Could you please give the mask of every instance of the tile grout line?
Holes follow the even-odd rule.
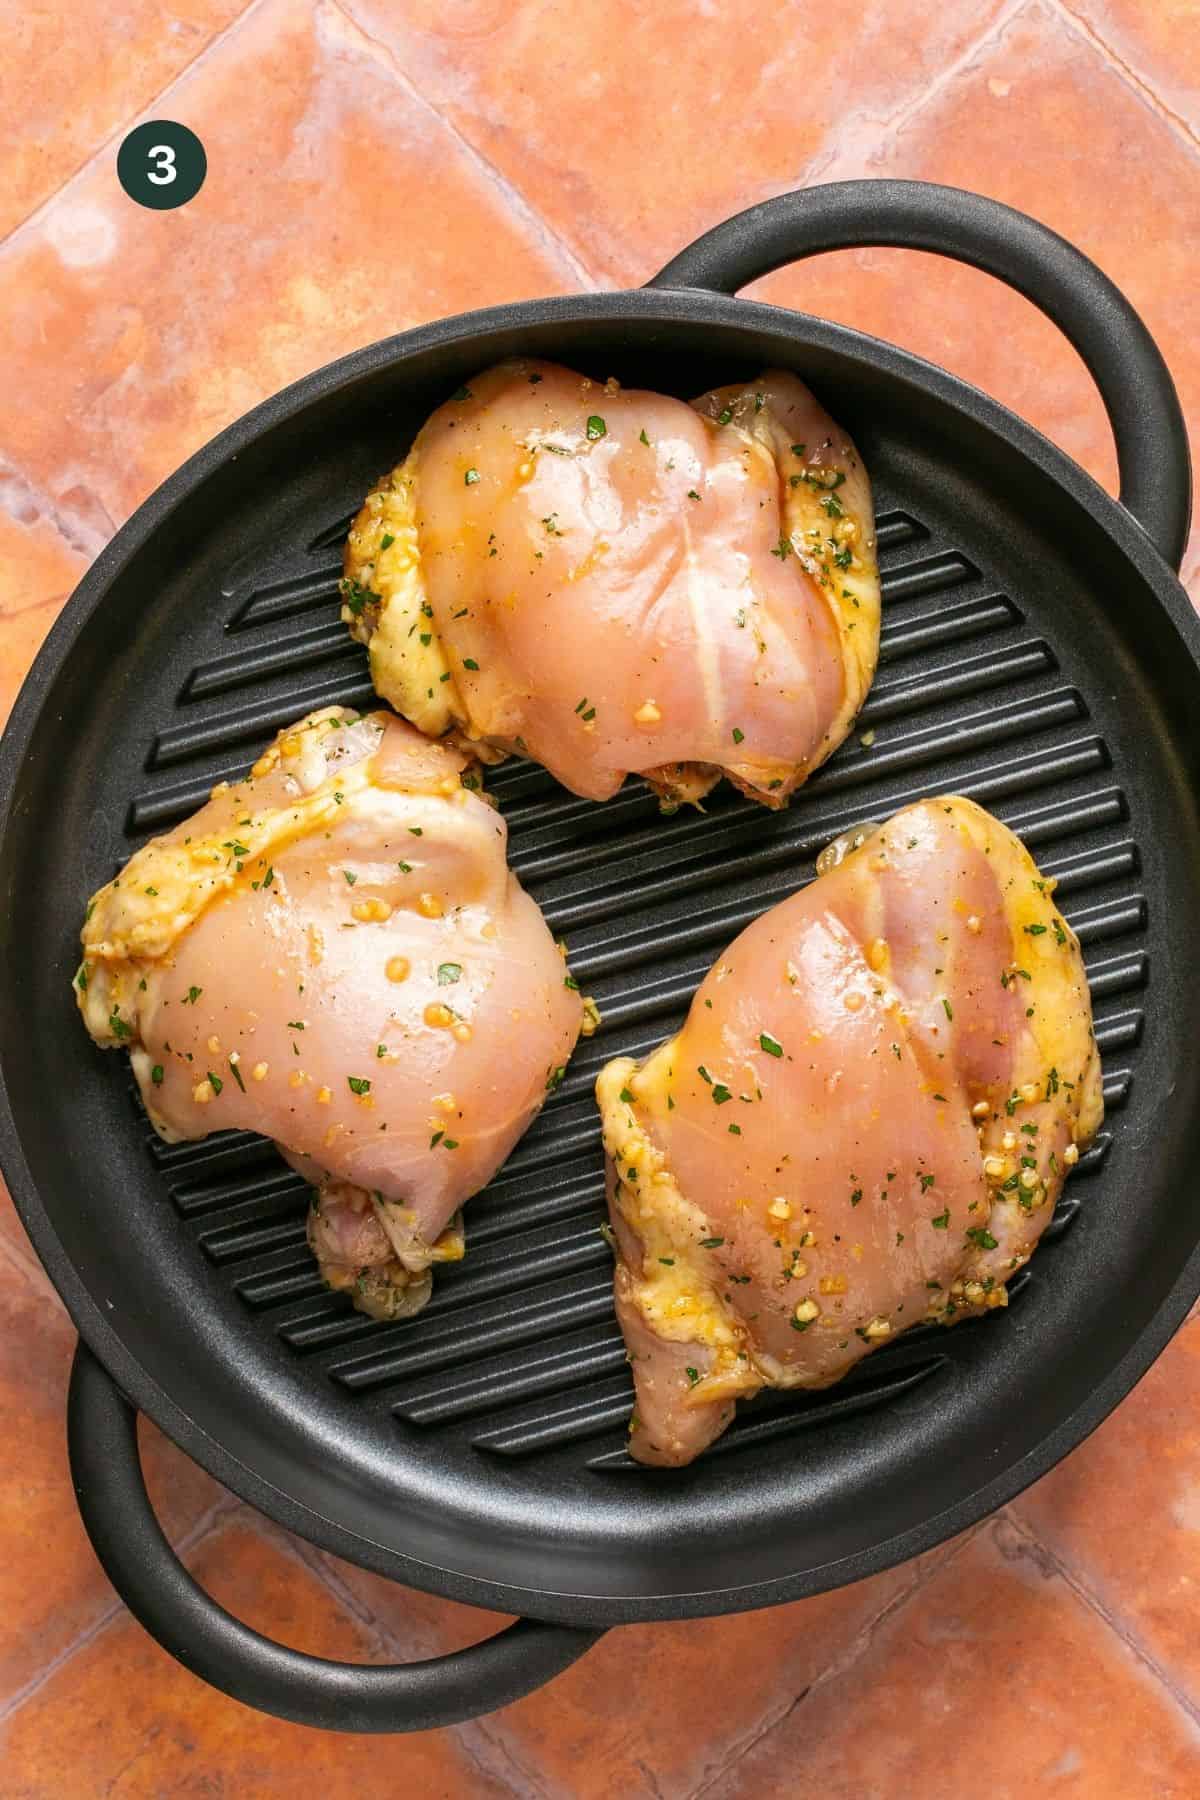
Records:
[[[1043,1566],[1049,1565],[1085,1608],[1096,1615],[1168,1694],[1196,1727],[1200,1729],[1200,1706],[1188,1696],[1162,1664],[1146,1649],[1135,1632],[1118,1617],[1059,1554],[1048,1546],[1030,1525],[1011,1509],[1006,1509],[1002,1518],[1022,1543],[1031,1559]]]
[[[100,508],[110,528],[108,534],[89,526],[73,509],[65,509],[31,479],[21,467],[0,450],[0,496],[8,489],[12,498],[36,509],[38,516],[47,519],[68,547],[91,562],[98,556],[117,529],[105,509]],[[18,525],[24,523],[6,497],[0,497],[0,508]]]
[[[940,1559],[932,1560],[923,1572],[918,1565],[911,1583],[890,1599],[859,1630],[844,1651],[836,1657],[792,1700],[784,1704],[729,1753],[721,1764],[704,1778],[685,1800],[704,1800],[754,1748],[812,1696],[835,1680],[848,1673],[868,1656],[880,1631],[897,1614],[907,1609],[927,1585],[964,1552],[969,1546],[1002,1513],[991,1515],[967,1530],[953,1550]]]
[[[918,116],[928,107],[934,105],[944,92],[1005,32],[1012,21],[1030,4],[1030,0],[1009,0],[994,19],[932,81],[900,103],[892,113],[874,117],[862,113],[853,118],[846,141],[814,156],[796,178],[801,187],[843,178],[838,171],[839,162],[845,158],[855,161],[873,159]],[[867,155],[861,159],[854,156],[852,142],[856,128],[874,137]]]
[[[1029,4],[1031,0],[1009,0],[989,26],[912,101],[885,122],[882,136],[898,136],[917,115],[930,105],[935,104],[945,90],[1005,33],[1012,22]]]
[[[1090,23],[1074,11],[1067,0],[1046,0],[1046,3],[1072,34],[1080,38],[1175,136],[1179,137],[1192,154],[1200,153],[1200,136],[1190,123],[1167,104],[1132,63],[1126,61]]]
[[[150,112],[162,99],[220,48],[251,14],[266,4],[266,0],[249,0],[248,4],[225,26],[206,43],[189,62],[173,73],[169,80],[131,113],[90,152],[29,215],[12,227],[0,241],[0,256],[25,233],[35,228],[63,194],[124,136],[132,120]]]
[[[115,1590],[113,1599],[86,1627],[20,1688],[6,1698],[0,1706],[0,1725],[5,1724],[67,1664],[94,1642],[115,1622],[123,1616],[133,1619],[141,1630],[145,1631]],[[223,1493],[171,1547],[181,1556],[185,1555],[207,1536],[225,1514],[232,1510],[232,1497]]]
[[[27,1281],[34,1288],[44,1287],[45,1291],[61,1303],[61,1299],[42,1266],[35,1256],[31,1255],[18,1243],[13,1243],[6,1235],[0,1238],[0,1258],[7,1261],[17,1275]]]
[[[374,61],[382,67],[420,110],[437,120],[468,160],[482,175],[487,184],[534,235],[564,266],[580,289],[585,291],[602,286],[567,241],[561,237],[514,183],[478,148],[442,110],[416,87],[389,46],[360,23],[342,0],[325,0],[361,41]]]
[[[338,1604],[367,1628],[381,1649],[390,1652],[396,1664],[413,1664],[432,1659],[426,1655],[414,1656],[405,1653],[405,1648],[389,1625],[378,1615],[365,1599],[354,1591],[328,1562],[326,1553],[295,1534],[285,1535],[268,1519],[254,1513],[256,1527],[268,1536],[315,1577]],[[508,1788],[516,1800],[528,1800],[529,1788],[513,1786],[504,1775],[486,1764],[472,1748],[464,1735],[476,1732],[507,1762],[516,1762],[503,1745],[497,1743],[485,1729],[481,1720],[475,1719],[450,1728],[464,1755],[482,1774]],[[523,1777],[527,1774],[517,1761],[518,1770]]]

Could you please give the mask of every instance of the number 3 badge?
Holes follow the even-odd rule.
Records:
[[[170,120],[153,120],[138,126],[127,135],[118,150],[117,175],[124,192],[141,206],[157,210],[173,209],[188,203],[198,192],[207,174],[207,157],[201,141],[188,127]]]

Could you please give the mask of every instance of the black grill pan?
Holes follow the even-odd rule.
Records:
[[[1141,1375],[1200,1291],[1200,1226],[1190,1162],[1200,1116],[1196,923],[1200,908],[1200,625],[1174,575],[1187,529],[1190,467],[1179,407],[1163,362],[1138,318],[1100,271],[1057,236],[995,203],[947,189],[881,181],[821,187],[752,208],[686,250],[647,289],[512,305],[430,325],[341,360],[273,398],[201,451],[138,511],[90,570],[39,655],[0,749],[4,957],[0,963],[0,1153],[23,1220],[82,1333],[70,1404],[71,1452],[84,1520],[114,1584],[149,1629],[190,1667],[244,1700],[305,1722],[371,1731],[443,1724],[505,1703],[567,1665],[607,1625],[771,1605],[861,1577],[939,1542],[1015,1494],[1082,1439]],[[153,1140],[121,1058],[96,1056],[69,993],[82,901],[141,840],[195,808],[214,781],[244,769],[278,725],[321,703],[369,701],[366,664],[336,616],[341,538],[362,494],[444,396],[484,366],[520,352],[685,395],[777,363],[800,372],[858,439],[876,488],[885,598],[881,668],[856,735],[777,817],[720,790],[706,813],[662,818],[640,782],[603,807],[570,797],[534,766],[509,764],[488,779],[510,822],[512,857],[606,1019],[537,1123],[468,1214],[469,1254],[414,1322],[372,1323],[323,1289],[304,1244],[302,1186],[262,1142],[234,1133],[167,1149]],[[640,1470],[622,1448],[631,1390],[611,1302],[593,1075],[611,1054],[644,1051],[674,1026],[713,954],[746,922],[812,876],[816,852],[840,830],[946,788],[972,795],[1019,832],[1049,874],[1086,952],[1103,1055],[1107,1118],[1003,1318],[908,1333],[827,1394],[762,1396],[692,1468]],[[411,1669],[340,1668],[270,1645],[216,1607],[178,1566],[149,1511],[135,1454],[134,1407],[144,1410],[216,1477],[274,1518],[338,1554],[422,1588],[526,1616],[490,1644]],[[886,244],[935,251],[989,270],[1035,300],[1068,334],[1096,377],[1118,441],[1122,505],[1029,427],[958,380],[894,348],[808,316],[730,298],[738,286],[784,262],[834,248]]]

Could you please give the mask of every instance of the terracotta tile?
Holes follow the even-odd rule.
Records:
[[[135,0],[116,11],[97,0],[73,0],[68,30],[61,9],[49,5],[21,9],[0,66],[0,114],[6,119],[5,178],[0,194],[0,237],[6,234],[54,192],[121,125],[155,97],[242,9],[247,0],[174,0],[167,15],[147,0]]]
[[[761,1612],[673,1625],[629,1626],[613,1631],[552,1685],[484,1721],[487,1736],[506,1748],[516,1766],[554,1795],[579,1800],[690,1795],[770,1719],[785,1713],[804,1689],[849,1650],[860,1631],[915,1580],[911,1566],[809,1601]]]
[[[161,102],[192,125],[206,145],[211,173],[196,199],[176,211],[153,214],[123,196],[107,161],[88,170],[31,226],[0,251],[0,303],[10,329],[0,359],[0,440],[29,480],[57,505],[117,522],[192,450],[266,394],[347,350],[442,314],[571,285],[571,271],[537,226],[515,215],[503,190],[422,101],[402,87],[331,0],[266,0]]]
[[[47,633],[61,609],[62,600],[54,599],[27,608],[12,616],[0,615],[0,727],[6,721],[23,682]]]
[[[1194,604],[1200,607],[1200,529],[1193,527],[1190,541],[1182,563],[1181,577],[1191,596]],[[1196,433],[1196,425],[1191,427],[1193,438]]]
[[[32,1245],[17,1214],[7,1187],[0,1180],[0,1249],[8,1252],[10,1260],[14,1261],[18,1268],[36,1275],[41,1285],[51,1294],[55,1291],[42,1270]]]
[[[1095,1800],[1187,1800],[1200,1788],[1200,1731],[1123,1643],[1048,1565],[1030,1555],[1011,1526],[1001,1519],[977,1537],[877,1631],[868,1652],[843,1675],[808,1694],[709,1790],[731,1800],[795,1795],[799,1781],[811,1774],[824,1800],[890,1800],[893,1795],[948,1795],[976,1785],[993,1800],[1060,1794]]]
[[[489,1800],[512,1793],[465,1753],[455,1732],[424,1733],[382,1741],[302,1728],[262,1715],[207,1686],[167,1655],[125,1614],[63,1666],[0,1729],[6,1800],[56,1800],[64,1794],[119,1794],[123,1800],[160,1800],[160,1796],[271,1796],[273,1800],[364,1800],[364,1795],[413,1794],[425,1800]],[[198,1580],[226,1606],[260,1630],[313,1654],[367,1662],[379,1660],[379,1647],[302,1564],[239,1520],[207,1539],[189,1562]]]
[[[1021,1498],[1014,1510],[1077,1574],[1182,1688],[1200,1705],[1200,1650],[1194,1628],[1194,1612],[1200,1597],[1200,1322],[1186,1325],[1132,1394],[1083,1446]]]
[[[494,1635],[511,1622],[511,1616],[459,1603],[398,1584],[307,1545],[296,1544],[297,1552],[311,1562],[334,1586],[346,1589],[358,1607],[371,1617],[399,1660],[415,1660],[452,1653]]]
[[[0,637],[8,620],[25,609],[43,607],[49,602],[59,607],[71,593],[100,543],[69,543],[18,480],[5,480],[0,468]]]
[[[932,7],[900,0],[856,14],[854,32],[837,29],[824,11],[790,0],[765,17],[753,0],[668,0],[656,6],[559,0],[345,0],[355,17],[393,51],[404,72],[576,250],[598,279],[624,284],[644,281],[686,242],[733,210],[813,178],[849,143],[876,137],[881,122],[897,113],[959,56],[1000,11],[1000,0]]]
[[[1200,232],[1200,166],[1175,136],[1049,4],[1031,0],[981,53],[964,64],[901,130],[837,172],[943,181],[990,195],[1032,213],[1079,245],[1124,289],[1156,337],[1171,367],[1193,429],[1200,418],[1200,353],[1195,334],[1193,247]],[[980,273],[913,252],[866,251],[813,261],[759,284],[759,294],[860,327],[949,366],[1026,416],[1110,486],[1115,484],[1115,462],[1101,405],[1077,356],[1032,306]]]
[[[0,464],[0,726],[6,720],[20,686],[48,630],[88,563],[82,544],[70,545],[17,479],[5,478]]]
[[[1200,146],[1200,29],[1195,0],[1064,0],[1065,9],[1077,18],[1087,33],[1176,115],[1183,130],[1191,129]]]
[[[9,1449],[0,1465],[0,1621],[0,1708],[116,1603],[78,1520],[66,1457],[65,1428],[66,1392],[75,1335],[60,1305],[41,1278],[31,1279],[13,1260],[0,1253],[0,1437]],[[221,1496],[221,1490],[152,1429],[145,1427],[143,1450],[151,1492],[169,1535],[175,1540],[186,1534]]]

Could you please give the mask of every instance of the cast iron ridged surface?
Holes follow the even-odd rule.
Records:
[[[1061,677],[1053,648],[1026,625],[1018,602],[907,512],[891,509],[878,518],[885,605],[880,670],[858,728],[876,734],[869,748],[857,733],[780,816],[719,790],[706,812],[661,820],[650,793],[636,781],[605,807],[574,799],[533,765],[509,764],[487,777],[509,823],[511,862],[570,948],[571,966],[604,1015],[602,1032],[581,1044],[562,1086],[489,1188],[469,1205],[467,1261],[437,1275],[432,1300],[417,1320],[389,1326],[367,1320],[323,1287],[305,1243],[306,1188],[264,1142],[242,1132],[166,1148],[147,1131],[147,1145],[185,1233],[233,1286],[260,1330],[273,1333],[349,1406],[372,1405],[425,1434],[460,1430],[478,1455],[525,1459],[566,1448],[599,1475],[630,1469],[622,1438],[633,1394],[611,1303],[611,1258],[602,1234],[603,1170],[592,1085],[602,1063],[617,1053],[644,1054],[680,1022],[692,991],[720,948],[752,919],[812,876],[816,853],[838,832],[938,790],[969,793],[1017,831],[1058,885],[1057,900],[1083,945],[1092,990],[1110,1121],[1128,1099],[1143,1022],[1147,911],[1129,810],[1081,694]],[[192,811],[216,780],[242,771],[274,729],[317,705],[371,703],[364,658],[337,619],[338,548],[349,520],[340,518],[292,557],[255,557],[231,571],[222,588],[230,649],[195,666],[148,751],[146,786],[131,802],[126,831],[132,843]],[[767,1395],[741,1408],[738,1423],[707,1454],[715,1457],[886,1404],[944,1369],[964,1333],[1005,1329],[1003,1318],[948,1331],[918,1327],[867,1360],[839,1387],[818,1395]],[[1107,1128],[1078,1166],[1044,1239],[1067,1232],[1112,1144]],[[1010,1284],[1011,1310],[1039,1305],[1037,1259]]]

